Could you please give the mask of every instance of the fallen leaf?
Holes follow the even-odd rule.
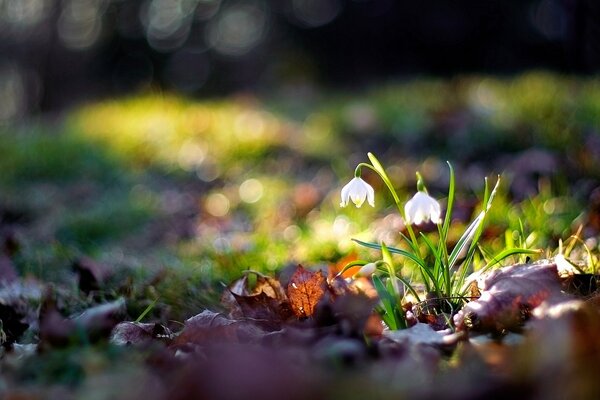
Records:
[[[114,327],[111,334],[110,341],[115,344],[120,345],[134,345],[147,343],[156,340],[170,341],[173,336],[170,330],[161,324],[153,323],[147,323],[131,322],[130,321],[120,323]]]
[[[255,325],[249,322],[229,319],[225,315],[207,310],[190,318],[185,321],[183,329],[173,342],[173,347],[185,347],[191,344],[203,345],[216,342],[235,343],[244,343],[253,341],[259,339],[264,336],[264,331]]]
[[[287,300],[280,300],[269,296],[263,292],[258,294],[249,296],[240,296],[233,294],[234,297],[241,310],[243,317],[251,319],[255,322],[260,324],[264,328],[270,331],[281,329],[281,324],[294,315]]]
[[[326,281],[321,271],[314,272],[307,270],[302,266],[298,265],[287,287],[287,295],[289,299],[292,310],[297,317],[310,317],[314,312],[316,306],[325,292],[326,285]]]
[[[70,319],[78,326],[86,332],[91,340],[107,337],[115,326],[124,319],[126,312],[126,304],[124,299],[121,298],[114,301],[92,307]]]
[[[349,337],[363,337],[367,328],[367,324],[374,312],[374,308],[378,302],[378,299],[368,297],[361,293],[358,294],[348,293],[338,297],[334,297],[331,302],[327,302],[327,307],[331,309],[333,320],[338,327],[338,334]],[[376,336],[381,334],[382,326],[379,319],[379,330],[373,325],[369,326],[369,331]],[[322,302],[316,310],[320,310],[323,306]]]
[[[457,329],[485,332],[501,332],[508,330],[520,329],[525,321],[530,317],[532,311],[544,302],[554,304],[571,298],[561,291],[562,287],[557,271],[556,264],[546,261],[533,264],[515,265],[498,269],[478,278],[478,285],[482,295],[476,300],[470,302],[453,317]]]
[[[286,301],[287,297],[286,293],[281,284],[277,279],[267,276],[261,274],[257,274],[257,282],[252,294],[258,294],[263,293],[269,297],[273,299],[280,301]]]
[[[126,313],[125,301],[122,299],[92,307],[79,314],[69,318],[63,317],[57,308],[52,292],[47,292],[40,311],[40,344],[42,348],[53,347],[63,347],[73,343],[79,343],[81,340],[95,342],[109,337],[112,330],[119,322],[123,320]]]
[[[282,323],[294,315],[293,314],[286,293],[277,279],[263,275],[254,271],[250,271],[241,278],[233,282],[224,292],[221,299],[223,305],[229,309],[229,317],[235,319],[248,318],[259,324],[264,328],[271,331],[280,329]],[[251,289],[249,288],[248,277],[249,272],[255,274],[257,278],[255,286]]]
[[[240,278],[234,281],[228,286],[225,289],[221,297],[221,303],[229,312],[229,316],[232,318],[239,318],[243,317],[243,312],[240,305],[237,300],[235,296],[245,296],[249,294],[247,289],[248,283],[248,278],[247,273]]]

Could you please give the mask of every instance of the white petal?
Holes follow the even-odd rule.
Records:
[[[374,263],[368,263],[361,267],[359,271],[357,272],[355,276],[360,277],[368,277],[372,275],[375,272],[376,268],[376,264]]]
[[[341,201],[340,206],[343,207],[347,206],[350,198],[350,190],[352,186],[353,180],[352,180],[342,188],[341,193]]]
[[[367,198],[370,205],[374,206],[374,191],[372,187],[363,180],[361,178],[355,177],[346,185],[342,188],[341,197],[341,201],[340,206],[344,207],[351,201],[355,204],[357,208],[361,207],[361,206]]]
[[[440,216],[441,212],[440,205],[435,199],[423,192],[417,192],[413,197],[413,198],[406,203],[405,208],[406,224],[415,224],[417,225],[430,220],[436,224],[441,222]]]
[[[439,204],[436,200],[432,205],[432,209],[430,214],[431,220],[433,223],[437,224],[441,223],[441,217],[440,219],[441,213],[441,209]]]
[[[365,184],[367,188],[367,200],[370,206],[371,205],[373,207],[375,206],[375,202],[374,190],[370,185],[365,182]]]
[[[360,208],[364,201],[365,201],[366,195],[364,197],[362,193],[355,193],[351,195],[351,198],[353,202],[356,206],[358,208]]]

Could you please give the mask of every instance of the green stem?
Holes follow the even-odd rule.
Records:
[[[446,288],[446,296],[451,296],[452,292],[451,283],[450,270],[448,254],[446,238],[443,227],[439,224],[437,224],[439,237],[439,242],[438,246],[440,246],[440,250],[442,254],[443,258],[442,266]]]
[[[390,180],[385,171],[379,171],[379,169],[370,164],[362,162],[358,164],[355,170],[355,176],[361,177],[359,171],[361,167],[365,167],[370,169],[376,173],[382,180],[385,183],[393,198],[396,206],[404,222],[406,222],[405,214],[399,198]],[[405,223],[405,226],[409,234],[411,240],[418,254],[417,254],[419,258],[422,258],[418,244],[417,238],[411,225]]]

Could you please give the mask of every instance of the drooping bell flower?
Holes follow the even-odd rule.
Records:
[[[368,204],[374,207],[374,189],[367,183],[359,177],[355,177],[347,184],[342,188],[341,195],[341,201],[340,206],[345,207],[351,200],[357,208],[361,207],[365,200],[367,200]]]

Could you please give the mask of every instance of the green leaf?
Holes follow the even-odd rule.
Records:
[[[541,250],[535,250],[523,248],[509,248],[503,250],[499,253],[492,257],[492,260],[487,263],[483,268],[484,270],[489,268],[499,263],[505,259],[511,256],[516,255],[539,255]]]
[[[135,321],[137,323],[141,322],[146,315],[154,308],[159,299],[158,297],[150,303],[138,317]]]
[[[437,282],[431,271],[422,259],[409,252],[404,250],[386,246],[389,252],[394,254],[398,254],[403,256],[411,260],[418,266],[420,271],[427,276],[434,285],[436,285],[435,290],[439,292],[439,287],[437,287]],[[362,246],[373,249],[381,251],[381,245],[373,243],[367,242],[362,241],[357,239],[352,239],[353,241]],[[425,278],[424,280],[426,283],[427,281]]]
[[[373,275],[373,283],[376,290],[379,296],[384,313],[382,317],[384,321],[388,326],[391,330],[397,330],[398,328],[396,321],[393,302],[394,300],[386,289],[385,286],[379,277]]]
[[[449,260],[448,269],[451,270],[455,265],[461,252],[465,249],[470,240],[474,237],[477,230],[482,222],[485,215],[485,213],[483,210],[471,223],[457,242],[453,250],[449,256]]]
[[[450,227],[453,207],[455,195],[455,175],[454,170],[450,162],[447,162],[450,172],[449,185],[448,194],[448,198],[445,217],[442,229],[442,237],[440,238],[445,244]]]

